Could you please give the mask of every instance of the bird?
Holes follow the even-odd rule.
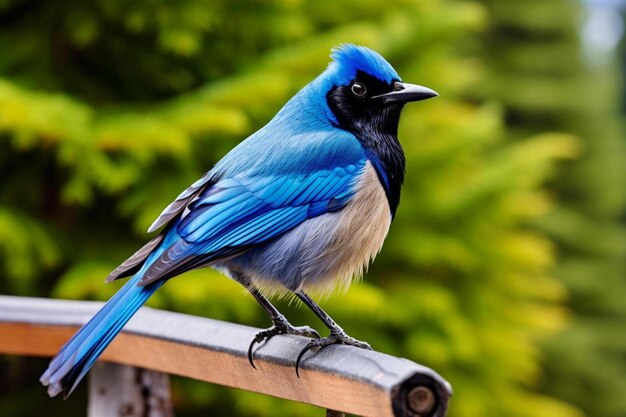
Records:
[[[401,111],[405,104],[438,96],[434,90],[420,85],[404,83],[394,68],[377,52],[364,46],[343,44],[331,50],[331,61],[322,73],[293,96],[266,125],[238,144],[205,174],[168,205],[150,227],[147,233],[160,232],[107,276],[106,282],[131,277],[109,300],[59,351],[40,378],[52,398],[62,392],[65,398],[71,394],[103,351],[150,296],[168,280],[194,268],[213,267],[245,287],[270,317],[272,326],[257,333],[248,347],[248,359],[254,368],[253,347],[277,335],[289,334],[305,336],[311,339],[296,357],[296,374],[303,355],[310,350],[317,351],[329,345],[343,344],[371,350],[370,345],[349,336],[310,296],[311,291],[327,294],[337,289],[346,288],[360,275],[381,249],[397,210],[405,174],[405,156],[397,135]],[[329,335],[323,338],[310,326],[293,326],[267,297],[289,294],[311,309],[329,330]]]

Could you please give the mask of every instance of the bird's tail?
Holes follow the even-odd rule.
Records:
[[[65,397],[69,396],[89,370],[100,355],[127,322],[164,281],[158,281],[146,286],[137,286],[145,267],[133,277],[104,305],[102,309],[71,338],[51,361],[48,368],[40,378],[40,382],[48,388],[48,394],[53,397],[63,392]]]

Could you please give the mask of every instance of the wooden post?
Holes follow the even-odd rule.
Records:
[[[167,374],[129,366],[103,362],[97,362],[89,374],[89,386],[88,417],[174,417],[170,395],[169,378]]]

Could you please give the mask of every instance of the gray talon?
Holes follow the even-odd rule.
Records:
[[[299,379],[299,365],[305,353],[310,350],[314,352],[318,352],[328,346],[335,344],[343,344],[367,350],[372,350],[371,346],[367,343],[358,340],[349,336],[341,330],[342,331],[331,331],[331,333],[328,337],[315,339],[311,340],[301,351],[298,356],[296,361],[295,368],[296,374]]]
[[[286,321],[276,321],[273,327],[258,332],[251,342],[248,349],[248,358],[252,367],[256,369],[253,357],[253,349],[256,344],[269,341],[273,337],[277,335],[288,334],[298,335],[307,337],[320,338],[319,332],[309,326],[299,326],[297,327],[292,325]]]

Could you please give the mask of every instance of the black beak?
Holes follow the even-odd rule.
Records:
[[[424,100],[430,98],[438,96],[439,94],[433,90],[423,86],[399,82],[395,81],[394,84],[394,91],[371,97],[374,98],[379,98],[383,99],[385,104],[390,103],[405,103]]]

